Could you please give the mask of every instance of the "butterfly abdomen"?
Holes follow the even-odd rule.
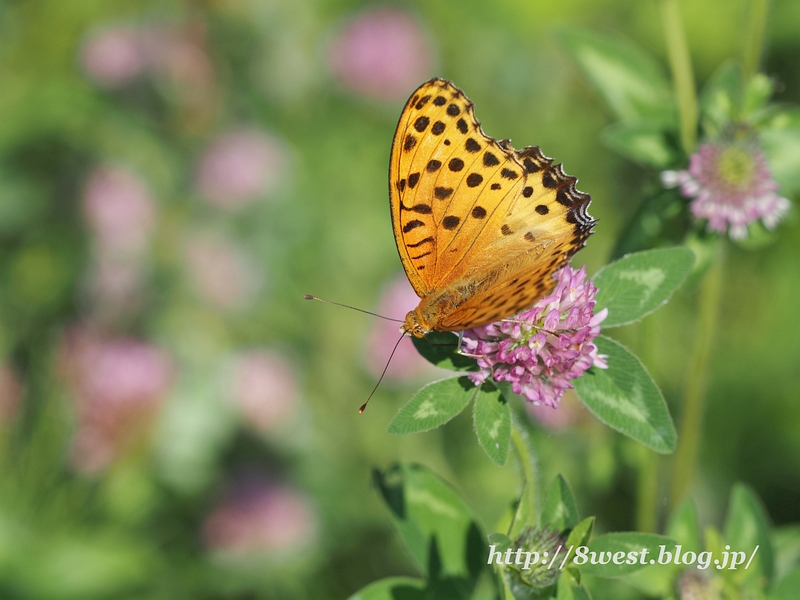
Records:
[[[407,315],[404,329],[420,338],[430,331],[459,331],[465,329],[464,322],[459,319],[449,324],[448,318],[458,314],[463,305],[489,293],[500,280],[509,278],[507,264],[503,268],[493,269],[431,293],[421,298],[419,306]],[[506,316],[512,312],[512,305],[517,304],[520,299],[499,294],[494,298],[490,298],[485,305],[477,305],[478,313],[482,307],[487,323],[496,320],[496,316],[506,305],[511,312],[505,312]],[[523,280],[516,292],[522,293]],[[476,309],[469,309],[470,314],[476,314]],[[539,294],[530,303],[538,299]]]

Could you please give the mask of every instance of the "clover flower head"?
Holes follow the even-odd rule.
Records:
[[[480,370],[469,374],[470,378],[477,386],[491,376],[496,382],[510,382],[514,392],[527,398],[530,402],[557,408],[565,390],[573,388],[571,380],[579,377],[590,367],[606,368],[605,356],[600,355],[593,341],[600,332],[600,324],[607,315],[607,309],[594,313],[596,288],[592,282],[586,280],[585,266],[578,270],[565,266],[554,274],[557,284],[552,294],[539,300],[532,308],[514,317],[463,332],[462,350],[476,357]]]
[[[683,197],[692,198],[690,208],[695,217],[707,220],[709,229],[723,233],[728,232],[732,239],[741,239],[747,237],[747,225],[760,219],[768,229],[773,229],[790,208],[790,202],[777,194],[779,185],[773,178],[763,153],[752,140],[723,141],[702,144],[690,158],[688,170],[662,172],[661,177],[665,188],[679,187]]]
[[[528,553],[534,553],[538,557],[559,557],[555,560],[561,561],[560,555],[565,552],[564,547],[565,540],[558,532],[546,528],[534,527],[527,527],[521,531],[520,536],[513,544],[513,550]],[[523,590],[528,587],[524,596],[530,595],[530,587],[537,589],[546,588],[556,582],[559,572],[557,568],[552,568],[548,561],[535,560],[527,569],[523,569],[520,563],[509,564],[510,572],[506,573],[506,581],[512,590]]]
[[[722,589],[721,580],[717,578],[711,578],[705,571],[701,571],[695,568],[690,568],[683,572],[678,579],[676,585],[678,596],[680,600],[715,600],[722,597]]]

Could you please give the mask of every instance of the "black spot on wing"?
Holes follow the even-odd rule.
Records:
[[[466,182],[468,187],[476,187],[483,182],[483,176],[478,173],[472,173],[466,177]]]
[[[457,172],[461,171],[464,167],[464,162],[462,159],[455,157],[450,160],[448,164],[448,168],[453,172]]]
[[[426,129],[428,125],[430,120],[427,116],[421,116],[414,122],[414,127],[417,132],[422,133]]]
[[[468,138],[465,143],[465,147],[468,152],[473,153],[480,151],[481,147],[477,141],[472,138]]]
[[[483,156],[483,162],[484,166],[489,167],[498,165],[500,162],[498,158],[492,153],[487,151]]]
[[[403,228],[403,233],[407,233],[418,227],[424,226],[424,223],[421,221],[416,219],[408,222]]]
[[[433,237],[429,236],[418,242],[411,244],[409,244],[405,245],[409,248],[416,248],[426,243],[430,243],[435,241]]]
[[[418,182],[420,177],[420,173],[418,171],[417,173],[413,173],[409,175],[408,180],[408,184],[409,188],[414,188]]]
[[[438,200],[443,200],[449,197],[454,192],[453,188],[443,187],[434,187],[434,195]]]
[[[406,152],[412,150],[415,146],[417,142],[416,137],[411,134],[407,134],[405,138],[403,147]]]
[[[442,222],[444,228],[448,230],[455,229],[459,225],[460,221],[460,217],[453,215],[449,215],[444,218]]]
[[[422,109],[425,105],[429,101],[431,97],[430,95],[425,95],[427,96],[424,96],[416,103],[415,108],[418,110]]]
[[[445,130],[446,126],[442,121],[436,121],[431,128],[431,132],[435,135],[439,135]]]

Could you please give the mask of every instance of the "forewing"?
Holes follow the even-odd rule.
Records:
[[[485,135],[474,115],[473,105],[460,90],[447,81],[434,79],[421,86],[412,96],[402,113],[393,143],[390,170],[390,191],[393,228],[400,257],[410,282],[420,296],[449,285],[482,251],[489,238],[480,235],[505,215],[520,192],[524,181],[524,168],[512,148]]]

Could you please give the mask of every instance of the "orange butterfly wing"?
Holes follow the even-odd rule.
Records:
[[[516,152],[507,142],[499,142],[485,135],[474,115],[473,104],[452,83],[435,78],[419,88],[408,101],[400,119],[393,143],[390,167],[390,194],[393,228],[401,261],[411,284],[422,300],[414,313],[425,330],[452,331],[483,325],[516,313],[534,303],[553,287],[552,274],[583,246],[595,221],[585,212],[591,198],[575,190],[575,178],[567,176],[534,146]]]

